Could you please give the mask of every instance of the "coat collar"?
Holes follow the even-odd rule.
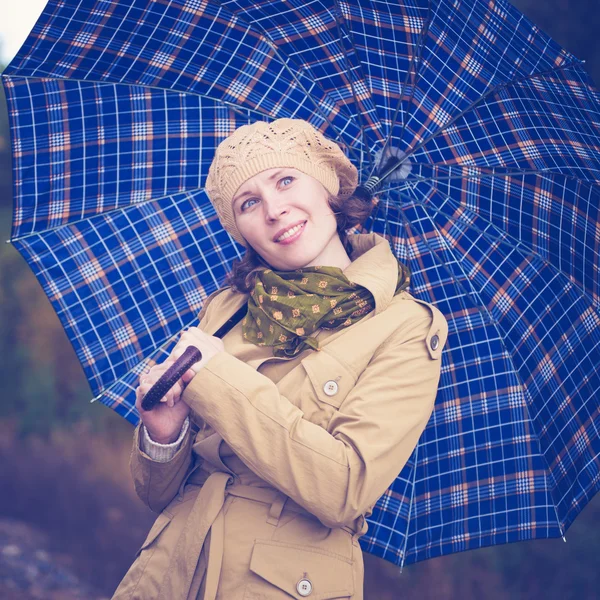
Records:
[[[377,233],[370,233],[366,234],[353,234],[348,236],[348,241],[352,247],[350,258],[353,262],[342,272],[351,281],[365,287],[373,294],[375,301],[375,314],[379,314],[387,308],[393,298],[398,279],[398,261],[392,252],[389,242]]]

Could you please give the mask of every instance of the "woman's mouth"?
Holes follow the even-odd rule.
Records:
[[[283,236],[278,239],[276,243],[283,245],[288,245],[296,241],[301,235],[304,230],[307,221],[287,231]]]

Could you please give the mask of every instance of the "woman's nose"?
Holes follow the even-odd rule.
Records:
[[[263,205],[265,208],[265,216],[266,220],[271,221],[278,220],[281,216],[287,212],[287,203],[277,194],[270,194],[264,196]]]

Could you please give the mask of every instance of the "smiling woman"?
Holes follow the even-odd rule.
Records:
[[[340,148],[303,120],[283,119],[242,126],[218,146],[205,188],[225,229],[248,250],[242,262],[260,261],[242,290],[225,287],[209,298],[199,315],[200,327],[183,332],[169,359],[142,376],[137,396],[142,423],[136,430],[130,464],[139,497],[159,516],[114,597],[118,600],[164,598],[262,600],[311,597],[361,600],[363,596],[363,558],[358,539],[368,531],[366,517],[407,462],[431,414],[439,382],[441,356],[448,330],[445,318],[432,304],[416,300],[406,291],[411,275],[392,253],[389,243],[377,233],[346,235],[346,227],[371,209],[353,196],[358,174]],[[200,350],[203,358],[172,388],[154,411],[144,411],[139,400],[190,344]],[[247,304],[244,317],[220,339],[213,333]]]

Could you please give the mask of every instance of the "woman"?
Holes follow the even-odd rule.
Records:
[[[248,250],[232,272],[231,285],[211,295],[201,311],[199,327],[185,330],[168,360],[142,376],[137,393],[142,422],[135,432],[131,466],[138,495],[159,516],[113,598],[206,599],[363,598],[363,565],[359,539],[368,529],[364,518],[403,468],[431,414],[439,381],[441,356],[447,333],[446,319],[435,307],[406,293],[408,271],[393,255],[388,242],[376,234],[345,235],[346,230],[371,211],[351,196],[357,184],[357,171],[339,148],[302,120],[283,119],[240,127],[218,147],[205,188],[225,229]],[[203,356],[152,412],[143,412],[140,399],[189,344],[200,349]],[[247,301],[248,314],[221,339],[211,335]]]

